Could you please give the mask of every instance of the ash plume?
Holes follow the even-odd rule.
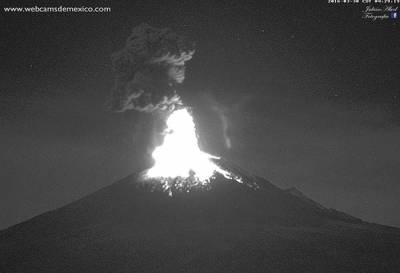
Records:
[[[115,75],[115,81],[111,96],[110,106],[113,111],[122,112],[130,109],[144,112],[165,111],[171,111],[183,103],[176,91],[176,85],[183,82],[185,78],[185,62],[191,59],[194,53],[193,44],[189,43],[182,37],[167,28],[156,28],[144,23],[132,29],[131,35],[129,36],[123,49],[117,52],[112,55],[112,64]]]

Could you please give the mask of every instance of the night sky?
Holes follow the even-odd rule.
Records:
[[[326,1],[309,1],[305,3],[261,1],[128,1],[124,4],[106,1],[90,5],[112,7],[112,13],[86,14],[6,14],[2,9],[0,19],[0,165],[0,229],[78,199],[144,167],[144,128],[148,115],[136,112],[112,113],[106,107],[113,81],[110,57],[112,53],[122,48],[132,28],[143,22],[158,27],[168,27],[196,42],[197,52],[187,66],[186,80],[179,90],[185,102],[193,107],[202,146],[205,151],[223,156],[251,172],[264,177],[279,187],[285,188],[294,186],[324,206],[334,208],[372,222],[400,226],[400,76],[399,61],[400,51],[399,18],[374,22],[361,18],[362,6],[328,5]],[[228,134],[232,142],[230,150],[224,146],[222,117],[226,117]],[[73,6],[72,2],[52,2],[52,6],[65,5]],[[38,1],[26,5],[46,5]],[[16,3],[2,3],[2,7]]]

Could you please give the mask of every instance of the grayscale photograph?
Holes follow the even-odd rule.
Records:
[[[138,272],[227,273],[398,273],[400,269],[400,0],[315,0],[311,1],[213,0],[37,1],[1,0],[0,9],[0,273],[134,273]]]

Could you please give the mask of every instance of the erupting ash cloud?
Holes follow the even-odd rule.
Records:
[[[120,112],[131,109],[143,112],[155,113],[152,117],[152,137],[147,138],[147,154],[151,154],[154,165],[144,173],[143,178],[148,179],[155,179],[163,184],[162,188],[171,194],[175,189],[188,191],[192,187],[206,187],[213,176],[218,173],[230,179],[240,180],[229,172],[221,168],[212,160],[220,159],[204,152],[199,147],[193,118],[188,108],[183,106],[181,99],[175,89],[176,85],[183,82],[185,78],[185,62],[191,59],[194,53],[193,47],[187,43],[184,39],[168,29],[161,29],[152,27],[146,24],[142,24],[132,30],[123,49],[113,54],[112,58],[114,71],[116,75],[114,87],[112,91],[111,106],[112,110]],[[227,119],[222,119],[225,137],[229,140],[226,145],[230,147],[230,141],[227,137]],[[181,109],[176,108],[181,105]]]
[[[178,106],[182,104],[181,100],[175,89],[176,85],[183,82],[185,78],[185,62],[191,59],[194,53],[193,44],[188,43],[183,37],[178,35],[167,28],[155,28],[143,23],[133,29],[131,35],[129,36],[123,49],[117,52],[112,55],[112,63],[115,74],[115,82],[112,92],[110,105],[112,110],[119,112],[131,109],[146,112],[152,112],[157,110],[166,111],[172,111]]]

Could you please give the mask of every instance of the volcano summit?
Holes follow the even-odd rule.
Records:
[[[0,272],[396,272],[400,267],[400,229],[367,223],[359,219],[333,209],[328,209],[307,198],[297,190],[282,190],[264,179],[248,174],[221,159],[215,161],[218,165],[242,178],[241,183],[217,173],[210,181],[207,188],[202,187],[188,192],[177,190],[170,196],[157,180],[144,181],[141,172],[132,175],[64,207],[45,213],[23,223],[11,227],[0,232]]]

